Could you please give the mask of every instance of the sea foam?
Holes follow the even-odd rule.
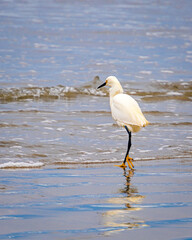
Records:
[[[10,161],[5,163],[0,164],[0,169],[15,168],[35,168],[42,167],[44,164],[41,162],[35,162],[31,161],[27,162],[14,162]]]

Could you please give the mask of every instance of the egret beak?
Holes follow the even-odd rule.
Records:
[[[104,82],[104,83],[100,85],[97,89],[98,89],[105,86],[106,84],[106,82]]]

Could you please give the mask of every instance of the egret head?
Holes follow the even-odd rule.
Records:
[[[101,88],[102,87],[107,86],[112,87],[120,85],[119,81],[118,80],[115,76],[110,76],[108,77],[107,77],[104,83],[100,85],[97,89]]]
[[[107,78],[104,83],[100,85],[97,89],[98,89],[104,86],[109,86],[110,88],[110,96],[112,96],[112,97],[116,95],[116,94],[123,93],[123,90],[120,83],[116,77],[114,76],[111,76],[107,77]]]

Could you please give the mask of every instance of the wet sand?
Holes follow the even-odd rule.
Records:
[[[116,167],[110,164],[105,164],[78,166],[73,167],[66,165],[61,165],[57,168],[6,170],[1,170],[1,185],[0,189],[1,213],[0,218],[1,222],[0,226],[1,230],[0,239],[104,239],[192,239],[192,220],[191,216],[192,208],[191,161],[191,159],[174,158],[176,159],[149,161],[135,161],[136,168],[134,172]]]

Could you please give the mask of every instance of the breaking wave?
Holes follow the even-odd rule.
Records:
[[[101,83],[100,79],[97,75],[93,80],[83,85],[78,87],[58,85],[59,86],[45,87],[33,87],[35,86],[16,88],[4,88],[0,89],[0,101],[15,101],[31,99],[51,99],[70,98],[74,98],[82,95],[87,96],[91,95],[94,96],[108,96],[108,88],[103,88],[97,91],[97,88]],[[192,101],[192,81],[190,82],[177,82],[173,83],[163,82],[152,82],[145,90],[137,89],[133,88],[133,85],[130,89],[125,89],[125,92],[134,96],[139,96],[145,101],[163,101],[173,99],[183,101]],[[137,85],[134,86],[138,87]]]
[[[107,91],[97,91],[97,87],[100,83],[99,77],[95,77],[93,81],[82,86],[78,87],[63,86],[61,85],[50,87],[30,87],[12,88],[8,88],[0,89],[0,100],[3,101],[13,101],[29,99],[56,99],[68,97],[69,98],[76,97],[79,95],[88,95],[101,96],[105,96],[107,93]]]

